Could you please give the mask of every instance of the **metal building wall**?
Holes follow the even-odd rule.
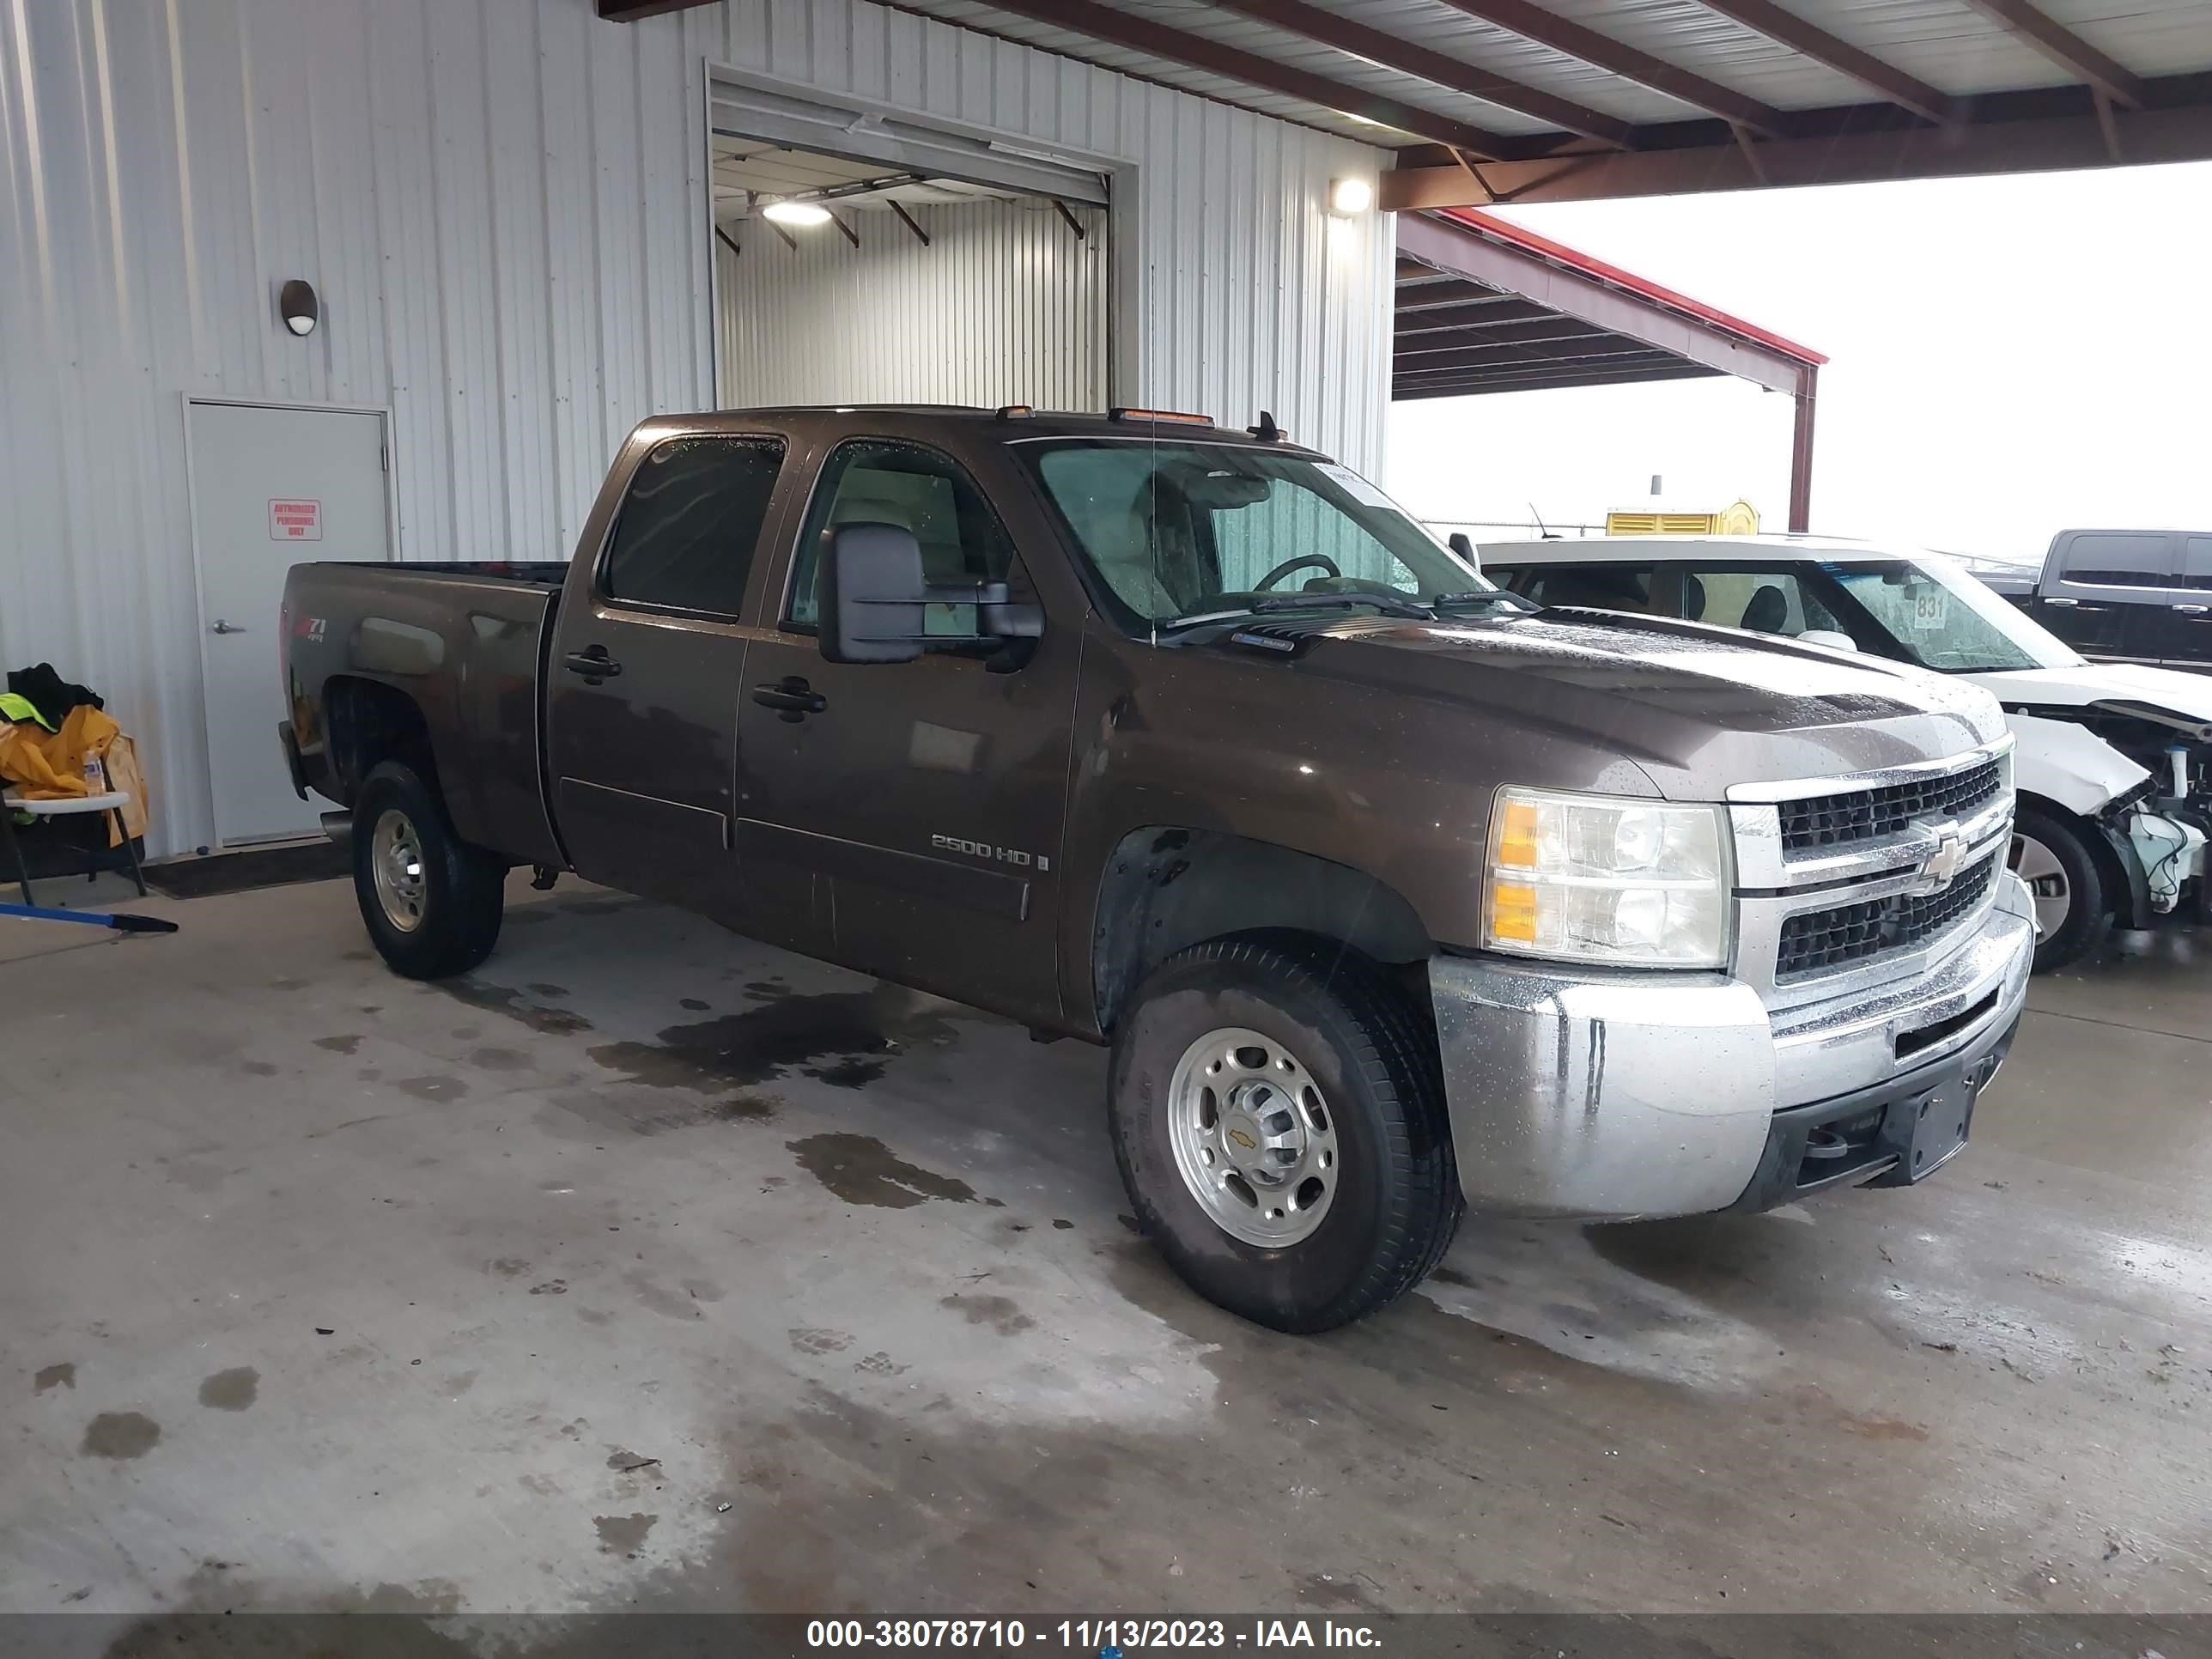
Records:
[[[922,402],[1092,410],[1106,401],[1106,303],[1109,282],[1104,212],[1091,207],[1070,208],[1087,233],[1079,241],[1048,202],[1027,200],[917,206],[908,210],[931,239],[926,246],[889,210],[848,210],[843,218],[860,240],[857,247],[831,228],[794,233],[790,248],[764,223],[731,227],[739,253],[717,243],[721,404],[733,409],[794,403]]]
[[[603,25],[577,0],[0,0],[0,666],[48,659],[100,689],[140,743],[157,795],[152,851],[183,851],[211,840],[184,434],[185,397],[362,405],[392,411],[399,557],[539,556],[567,548],[622,432],[647,413],[712,403],[714,347],[703,136],[706,62],[809,82],[1143,165],[1124,210],[1134,229],[1137,297],[1117,318],[1125,397],[1235,416],[1264,404],[1306,439],[1365,466],[1379,457],[1389,348],[1390,222],[1328,220],[1322,207],[1332,176],[1376,173],[1377,151],[860,0],[736,0],[632,26]],[[300,342],[276,321],[274,289],[294,275],[311,279],[325,299],[324,326]]]

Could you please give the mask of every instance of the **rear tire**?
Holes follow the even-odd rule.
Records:
[[[2102,864],[2079,822],[2033,807],[2022,807],[2017,814],[2009,865],[2029,884],[2041,928],[2034,956],[2034,972],[2048,972],[2078,960],[2102,940],[2112,920],[2112,902]]]
[[[496,854],[464,842],[454,833],[439,796],[413,769],[398,762],[385,762],[368,774],[354,804],[352,845],[355,887],[362,918],[374,946],[392,969],[410,978],[434,980],[464,973],[484,962],[495,945],[501,925],[506,864]]]
[[[1202,1296],[1240,1316],[1285,1333],[1314,1334],[1344,1325],[1389,1304],[1428,1275],[1451,1241],[1462,1209],[1433,1033],[1411,1000],[1364,956],[1297,936],[1256,934],[1208,942],[1168,959],[1145,981],[1115,1036],[1109,1109],[1118,1165],[1141,1224],[1179,1274]]]

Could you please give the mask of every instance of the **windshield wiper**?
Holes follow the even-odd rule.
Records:
[[[1260,598],[1248,605],[1175,617],[1157,625],[1163,628],[1176,628],[1233,620],[1240,617],[1316,609],[1347,609],[1368,605],[1385,615],[1421,621],[1434,621],[1434,614],[1425,605],[1412,599],[1368,592],[1324,592],[1304,594],[1285,594]]]
[[[1534,602],[1500,588],[1438,593],[1423,602],[1437,610],[1476,605],[1504,605],[1528,615],[1544,608]]]

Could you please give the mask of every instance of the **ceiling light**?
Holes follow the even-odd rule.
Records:
[[[826,208],[813,203],[791,200],[771,203],[762,210],[764,217],[779,224],[799,227],[817,227],[830,222],[831,215]]]
[[[1372,206],[1374,197],[1374,186],[1369,180],[1358,178],[1343,178],[1332,182],[1329,197],[1329,212],[1340,216],[1352,217],[1365,212]]]

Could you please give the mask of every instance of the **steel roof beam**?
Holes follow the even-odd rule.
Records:
[[[1917,125],[1761,143],[1756,171],[1734,142],[1591,155],[1567,171],[1558,160],[1499,161],[1485,165],[1490,183],[1526,204],[1863,182],[2038,173],[2109,167],[2116,161],[2106,124],[2094,112],[1996,118],[2008,96],[1977,98],[1978,120],[1947,131]],[[2212,159],[2212,76],[2190,76],[2149,82],[2150,108],[2111,110],[2110,131],[2132,166]],[[1401,214],[1428,209],[1486,206],[1491,199],[1456,164],[1401,167],[1381,175],[1377,207]],[[2080,97],[2077,88],[2056,89]]]
[[[1446,0],[1446,3],[1469,15],[1632,82],[1665,94],[1688,106],[1764,136],[1777,136],[1787,129],[1788,116],[1761,101],[1622,43],[1527,0]]]
[[[1567,366],[1468,375],[1462,380],[1393,385],[1392,401],[1413,401],[1433,398],[1475,395],[1498,392],[1712,377],[1723,372],[1698,366],[1687,364],[1674,366],[1624,367]]]
[[[1356,116],[1489,158],[1528,153],[1529,141],[1512,139],[1382,94],[1088,0],[987,0],[994,9],[1090,36],[1304,100],[1343,114]]]
[[[1969,5],[2013,28],[2047,58],[2115,101],[2131,108],[2142,108],[2148,95],[2144,81],[2026,0],[1966,0]]]
[[[1940,125],[1952,125],[1960,118],[1953,98],[1899,69],[1808,22],[1771,0],[1698,0],[1704,7],[1869,88],[1888,100]]]
[[[1301,0],[1210,0],[1210,3],[1464,95],[1520,112],[1568,132],[1618,149],[1635,148],[1634,125],[1564,98],[1502,76],[1425,46]]]
[[[601,21],[626,23],[712,3],[715,0],[598,0],[597,11]]]

